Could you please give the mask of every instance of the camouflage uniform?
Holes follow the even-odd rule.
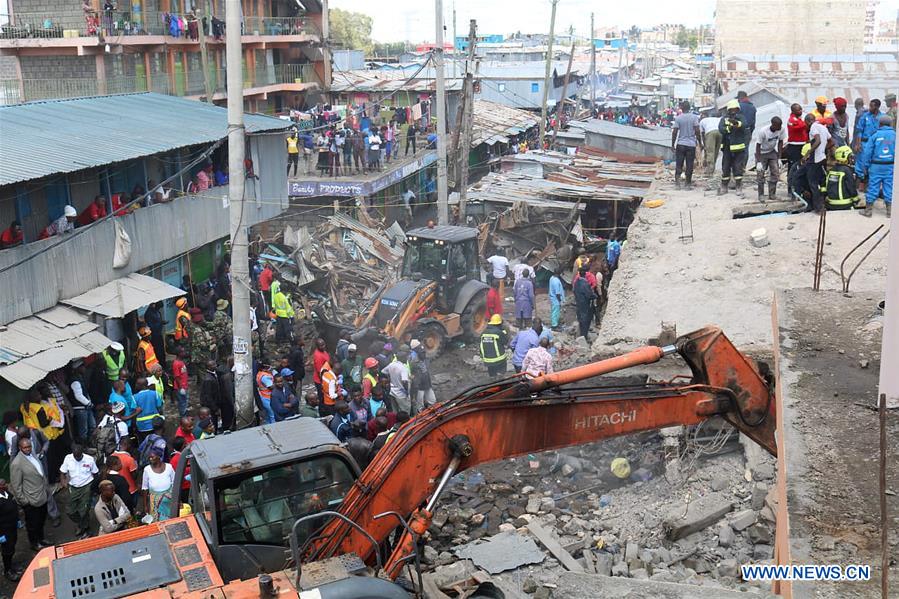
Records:
[[[218,349],[218,357],[223,360],[229,351],[232,343],[233,334],[232,321],[225,311],[217,310],[210,326],[210,331]]]
[[[205,372],[206,362],[211,359],[216,359],[216,351],[210,349],[210,346],[215,346],[215,341],[207,325],[204,323],[193,327],[190,339],[190,361],[196,373],[201,373]]]

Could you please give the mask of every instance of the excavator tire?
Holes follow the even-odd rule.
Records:
[[[487,290],[482,290],[473,296],[470,300],[460,316],[460,323],[463,331],[463,335],[469,340],[478,339],[488,323],[487,310]]]
[[[445,348],[447,340],[447,335],[443,326],[437,323],[426,323],[416,329],[414,335],[421,343],[427,358],[432,359],[438,356]]]

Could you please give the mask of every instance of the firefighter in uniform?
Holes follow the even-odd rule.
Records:
[[[720,121],[718,127],[722,137],[722,178],[718,192],[718,196],[727,194],[731,177],[734,179],[736,195],[743,198],[742,181],[743,175],[747,162],[748,131],[737,100],[731,100],[726,105],[727,113]]]
[[[177,344],[188,349],[190,341],[190,332],[192,325],[191,316],[187,309],[188,303],[186,298],[182,297],[175,302],[178,311],[176,316],[174,338]]]
[[[143,326],[137,331],[141,339],[138,345],[134,357],[135,361],[134,370],[138,377],[148,377],[152,368],[159,363],[153,346],[150,340],[152,333],[149,327]]]
[[[487,369],[488,373],[491,377],[496,377],[505,373],[507,369],[507,358],[506,349],[508,342],[508,333],[503,327],[502,315],[494,314],[490,319],[488,325],[480,336],[480,352],[481,358]]]
[[[851,148],[846,144],[834,150],[834,157],[836,164],[829,170],[826,180],[826,202],[828,210],[840,210],[851,209],[858,200],[858,193],[853,170],[849,163],[853,154]]]

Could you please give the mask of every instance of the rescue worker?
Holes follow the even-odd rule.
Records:
[[[232,320],[227,312],[229,305],[228,300],[220,299],[216,303],[216,311],[211,324],[210,330],[217,346],[217,351],[219,359],[224,359],[227,355],[230,349],[233,329],[232,328]]]
[[[892,119],[893,127],[896,128],[897,118],[899,118],[899,110],[897,110],[897,97],[895,93],[889,93],[884,96],[884,101],[887,107],[886,114],[888,116]]]
[[[147,377],[147,382],[148,388],[151,388],[155,390],[161,399],[164,399],[165,389],[165,377],[163,369],[160,364],[157,364],[150,369],[150,376]]]
[[[487,369],[488,375],[494,378],[503,374],[507,371],[507,359],[506,348],[508,344],[508,333],[504,328],[501,314],[494,314],[490,319],[487,326],[481,334],[479,347],[481,358]]]
[[[185,346],[189,345],[190,333],[190,329],[192,325],[191,315],[188,311],[188,301],[184,296],[174,302],[178,310],[176,316],[174,338],[176,342]]]
[[[273,291],[272,300],[272,306],[276,319],[276,341],[281,342],[291,341],[291,320],[294,316],[294,310],[287,295],[281,291],[279,285],[277,292]]]
[[[743,197],[742,182],[743,174],[747,161],[747,149],[748,133],[743,116],[740,111],[740,103],[736,100],[731,100],[726,104],[727,112],[719,123],[719,131],[722,135],[722,179],[718,192],[718,196],[727,194],[731,178],[733,177],[737,196]]]
[[[881,115],[879,121],[879,127],[870,137],[864,145],[863,150],[856,163],[855,170],[856,176],[867,181],[866,205],[862,216],[871,217],[873,212],[873,204],[881,193],[884,199],[887,217],[891,217],[892,187],[895,156],[896,134],[891,118],[886,115]]]
[[[831,112],[826,108],[829,101],[827,97],[822,95],[815,98],[815,102],[816,108],[809,113],[814,117],[816,121],[827,127],[833,126],[833,117]]]
[[[812,196],[807,174],[809,164],[806,158],[811,154],[811,143],[806,143],[801,147],[800,154],[801,160],[793,164],[788,174],[788,182],[794,196],[799,196],[808,204],[810,203]]]
[[[872,99],[869,103],[869,109],[863,113],[859,119],[855,133],[856,146],[853,151],[860,155],[865,145],[869,139],[878,129],[879,125],[881,101],[878,99]]]
[[[119,342],[112,342],[108,348],[100,353],[105,366],[106,386],[104,397],[108,397],[112,389],[113,382],[119,379],[119,374],[121,370],[125,365],[125,359],[124,348]]]
[[[158,364],[159,362],[155,354],[155,350],[150,340],[152,333],[149,327],[143,326],[137,331],[141,339],[137,347],[134,358],[134,369],[136,376],[143,377],[148,376],[153,366]]]
[[[847,144],[837,148],[834,152],[835,165],[829,170],[826,182],[827,194],[826,201],[828,210],[840,210],[853,208],[859,198],[853,170],[848,163],[853,154],[851,149]]]

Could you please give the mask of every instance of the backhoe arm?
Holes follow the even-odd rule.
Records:
[[[486,462],[677,425],[694,425],[719,414],[768,450],[775,454],[773,402],[767,381],[718,329],[709,327],[680,338],[674,347],[645,347],[624,355],[533,379],[513,379],[475,388],[454,399],[428,409],[400,429],[396,436],[380,451],[344,499],[340,512],[361,525],[380,543],[396,526],[386,518],[376,520],[373,516],[390,511],[415,515],[411,526],[420,533],[427,528],[431,514],[421,507],[432,507],[448,475]],[[667,383],[622,387],[573,387],[574,383],[641,364],[650,364],[677,350],[693,370],[693,380],[684,386]],[[368,559],[371,547],[367,539],[337,518],[324,527],[308,558],[315,559],[351,552]],[[384,570],[392,577],[397,577],[414,541],[406,532]]]

